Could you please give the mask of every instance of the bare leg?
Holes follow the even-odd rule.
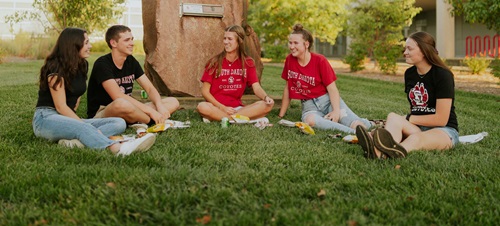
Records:
[[[412,134],[421,132],[420,128],[417,126],[407,121],[405,117],[392,112],[388,115],[386,124],[384,128],[390,132],[394,140],[399,143],[403,140],[403,138]],[[409,149],[406,150],[409,151]]]
[[[170,114],[172,114],[176,111],[178,110],[180,105],[178,100],[176,98],[172,97],[165,97],[167,98],[163,98],[162,101],[163,106],[168,110]],[[156,110],[157,110],[156,106],[150,102],[146,103],[146,104]]]
[[[219,121],[224,117],[225,117],[229,118],[230,116],[226,113],[221,110],[212,104],[208,102],[200,102],[197,107],[197,110],[201,116],[209,120],[214,121]]]
[[[272,109],[273,105],[266,104],[265,102],[261,100],[249,105],[245,106],[239,110],[238,109],[237,113],[248,117],[251,119],[255,119],[263,117],[267,115]]]
[[[420,150],[444,150],[448,149],[452,147],[452,142],[450,138],[447,133],[441,130],[437,129],[432,129],[423,132],[415,133],[409,136],[404,140],[400,143],[407,151]]]
[[[138,122],[145,123],[149,123],[150,117],[145,113],[127,100],[122,98],[118,98],[105,107],[103,114],[103,117],[120,117],[124,119],[128,123],[134,123]]]

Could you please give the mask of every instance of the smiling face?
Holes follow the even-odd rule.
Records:
[[[84,58],[88,58],[90,55],[90,50],[92,46],[90,43],[87,33],[84,33],[84,40],[83,45],[79,52],[80,57],[86,59]]]
[[[309,46],[309,42],[304,40],[303,35],[301,34],[291,34],[289,37],[288,47],[292,56],[297,57],[303,56],[307,51]]]
[[[406,41],[405,47],[404,56],[406,60],[406,63],[413,65],[415,65],[421,62],[425,61],[425,59],[424,55],[418,45],[413,39],[409,38]]]
[[[224,40],[223,40],[225,51],[228,53],[232,53],[236,52],[239,46],[238,43],[238,37],[236,32],[234,32],[228,31],[224,33]]]
[[[119,52],[120,52],[126,55],[132,55],[134,46],[134,38],[131,32],[127,31],[119,34],[120,38],[116,41],[117,40],[110,40],[111,45]]]

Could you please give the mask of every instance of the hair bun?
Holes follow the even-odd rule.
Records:
[[[292,29],[295,31],[302,31],[304,29],[302,24],[295,24]]]

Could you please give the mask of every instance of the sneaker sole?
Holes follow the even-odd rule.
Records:
[[[362,126],[358,125],[357,127],[356,125],[356,135],[358,139],[358,143],[362,148],[364,152],[364,155],[366,158],[373,159],[375,158],[374,146],[372,138],[371,140],[368,133]]]
[[[155,142],[156,138],[156,135],[153,135],[148,138],[139,145],[136,150],[138,152],[144,152],[150,149]]]
[[[374,142],[376,147],[381,151],[392,158],[402,158],[406,157],[407,153],[407,151],[399,144],[395,141],[390,133],[390,132],[385,129],[381,128],[380,128],[375,131],[374,138]]]

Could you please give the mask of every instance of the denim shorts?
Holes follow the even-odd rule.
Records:
[[[452,142],[452,147],[456,146],[459,142],[459,135],[458,131],[454,128],[450,127],[435,127],[417,126],[423,131],[427,131],[433,129],[438,129],[444,131],[449,137]]]

